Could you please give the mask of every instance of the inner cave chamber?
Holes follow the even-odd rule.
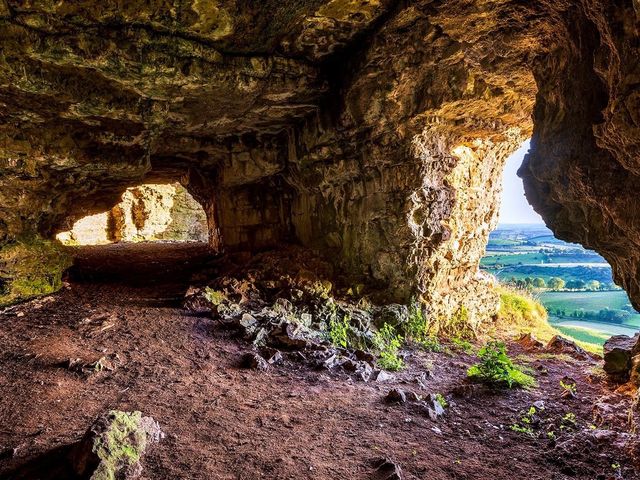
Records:
[[[217,252],[259,251],[290,243],[306,246],[331,261],[347,282],[360,283],[386,301],[406,302],[413,296],[423,301],[432,315],[450,319],[463,308],[474,325],[494,315],[499,298],[477,269],[489,234],[496,224],[501,172],[506,159],[528,137],[532,148],[520,170],[529,200],[558,237],[598,251],[613,265],[615,280],[627,290],[635,307],[640,306],[640,267],[637,187],[640,173],[640,123],[639,8],[636,1],[573,0],[564,2],[360,1],[336,0],[250,4],[232,1],[209,2],[207,11],[188,1],[177,8],[135,1],[120,9],[95,2],[23,2],[1,0],[0,110],[0,275],[5,303],[29,294],[28,283],[58,276],[67,265],[52,239],[78,219],[111,209],[128,187],[179,180],[206,214],[208,243]]]

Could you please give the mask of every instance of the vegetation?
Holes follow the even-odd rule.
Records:
[[[393,371],[401,370],[405,365],[403,360],[398,356],[398,352],[402,344],[403,338],[395,331],[394,327],[389,324],[384,324],[382,328],[374,335],[373,342],[374,346],[378,353],[379,357],[377,362],[380,367],[386,370]]]
[[[545,343],[559,332],[551,327],[547,321],[547,313],[544,307],[526,291],[512,289],[501,285],[498,289],[500,297],[500,308],[495,322],[486,326],[490,331],[485,332],[488,336],[501,338],[517,336],[522,334],[529,333]]]
[[[510,428],[513,431],[531,436],[534,436],[533,426],[537,412],[536,406],[531,406],[524,415],[521,416],[518,422],[511,425]]]
[[[436,401],[441,405],[443,409],[446,409],[448,407],[448,403],[445,398],[441,393],[436,393],[435,396]]]
[[[478,353],[479,363],[469,368],[467,374],[469,378],[476,380],[494,387],[521,388],[529,388],[536,384],[534,378],[522,371],[522,367],[515,366],[507,353],[506,348],[504,343],[499,341],[491,341],[481,348]]]
[[[329,329],[328,331],[331,342],[336,346],[346,348],[349,346],[349,329],[350,317],[347,315],[343,316],[333,315],[329,321]]]
[[[414,342],[424,349],[428,351],[438,352],[442,351],[442,347],[437,337],[429,332],[429,324],[421,304],[417,301],[413,300],[409,306],[409,317],[407,322],[404,327],[405,338]]]

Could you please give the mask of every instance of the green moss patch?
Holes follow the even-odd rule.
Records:
[[[21,239],[13,243],[6,245],[0,249],[0,306],[4,306],[41,295],[46,295],[54,292],[62,287],[62,273],[72,265],[72,259],[68,252],[59,242],[46,240],[36,237],[28,239]]]

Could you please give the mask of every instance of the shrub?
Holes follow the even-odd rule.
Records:
[[[488,343],[479,350],[478,355],[480,359],[479,363],[469,368],[467,374],[469,378],[473,379],[492,386],[514,388],[514,387],[527,388],[532,387],[535,383],[534,378],[524,372],[514,364],[508,355],[504,343],[499,341],[493,341]]]
[[[373,342],[374,347],[379,353],[378,364],[381,368],[392,371],[396,371],[402,369],[405,365],[402,359],[398,355],[398,351],[402,344],[403,339],[402,336],[398,335],[393,327],[389,324],[384,324],[382,328],[374,335]]]

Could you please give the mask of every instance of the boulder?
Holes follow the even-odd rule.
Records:
[[[638,341],[639,334],[636,334],[633,338],[625,335],[619,335],[613,336],[605,342],[603,349],[604,355],[604,363],[603,368],[606,373],[612,376],[619,377],[626,379],[629,375],[631,367],[632,353]]]
[[[540,350],[544,348],[544,344],[538,340],[534,335],[530,333],[525,333],[515,341],[522,346],[525,350],[530,351],[535,351]]]
[[[382,458],[373,460],[373,466],[375,470],[372,476],[372,480],[402,480],[404,477],[401,468],[394,462],[388,458]]]
[[[556,335],[551,338],[545,348],[548,352],[558,354],[565,354],[580,360],[586,360],[589,356],[586,351],[573,342],[559,335]]]
[[[407,305],[393,304],[388,304],[380,307],[374,319],[374,323],[377,328],[382,328],[385,324],[389,324],[394,327],[397,327],[406,323],[409,319],[409,311]]]
[[[127,412],[113,410],[98,417],[85,434],[82,439],[72,450],[70,457],[73,468],[79,478],[88,478],[92,480],[133,479],[139,477],[142,471],[142,467],[140,461],[149,446],[160,441],[164,436],[157,422],[152,417],[143,417],[139,411]]]
[[[265,371],[269,368],[269,363],[261,356],[257,353],[253,352],[248,352],[243,355],[241,362],[242,367],[261,371]]]

